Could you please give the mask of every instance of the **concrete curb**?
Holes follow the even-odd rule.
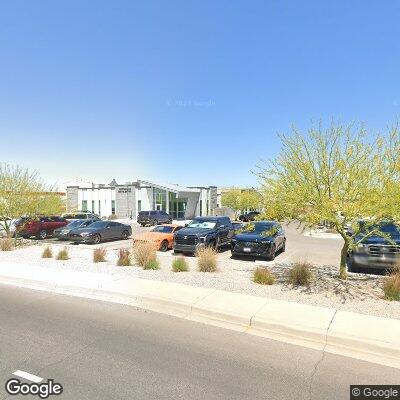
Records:
[[[328,352],[360,359],[400,369],[400,320],[377,317],[296,303],[252,296],[212,289],[130,277],[124,278],[89,272],[62,270],[51,270],[46,268],[0,264],[0,283],[49,292],[70,295],[123,304],[230,329]]]

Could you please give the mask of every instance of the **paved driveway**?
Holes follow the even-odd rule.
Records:
[[[296,224],[292,223],[284,228],[287,239],[286,249],[285,253],[278,254],[275,261],[280,262],[289,262],[303,260],[307,260],[316,264],[338,265],[340,258],[340,251],[342,244],[342,240],[335,238],[324,238],[305,236],[302,231],[298,229]],[[129,248],[132,243],[132,239],[126,240],[119,240],[101,243],[101,247],[111,250],[117,250],[121,248]],[[153,228],[151,227],[142,227],[135,223],[132,226],[132,235],[144,232]],[[220,260],[229,260],[231,257],[231,253],[228,247],[220,250],[219,256]],[[54,244],[59,244],[64,245],[70,242],[60,242],[55,239],[49,239],[45,241]],[[88,247],[93,248],[94,245],[78,244],[79,247]],[[259,261],[251,258],[241,258],[250,262],[255,262]]]

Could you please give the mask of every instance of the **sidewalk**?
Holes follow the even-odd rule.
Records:
[[[25,266],[12,263],[0,262],[0,283],[46,291],[119,303],[146,309],[196,321],[312,348],[328,352],[352,357],[393,367],[400,368],[400,320],[370,316],[332,309],[223,291],[215,289],[189,286],[175,283],[149,280],[133,277],[125,277],[87,272],[44,268],[35,266]]]

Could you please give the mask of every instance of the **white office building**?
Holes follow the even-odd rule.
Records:
[[[175,219],[190,219],[196,216],[206,216],[213,215],[213,211],[217,206],[217,187],[213,186],[207,187],[184,187],[177,185],[161,184],[140,180],[119,185],[114,179],[110,184],[90,184],[78,183],[67,187],[67,211],[91,211],[102,217],[107,217],[114,214],[119,218],[129,218],[136,219],[139,211],[160,210],[166,211]]]

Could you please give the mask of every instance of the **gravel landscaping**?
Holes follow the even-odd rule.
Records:
[[[325,266],[312,267],[314,277],[309,287],[293,287],[286,283],[286,274],[291,265],[285,263],[277,264],[267,262],[261,263],[233,260],[224,260],[219,262],[217,273],[205,273],[197,271],[196,257],[186,257],[190,269],[189,272],[172,272],[171,268],[174,257],[171,253],[157,253],[160,264],[160,270],[144,270],[138,267],[120,267],[116,266],[118,251],[108,250],[106,255],[107,261],[102,263],[93,263],[92,259],[94,248],[80,248],[76,246],[68,246],[70,259],[66,261],[58,261],[54,259],[41,259],[44,245],[34,245],[7,252],[0,252],[0,270],[2,261],[51,268],[62,268],[71,270],[95,272],[120,276],[134,276],[146,279],[166,281],[195,286],[207,287],[246,294],[327,307],[385,317],[400,319],[400,302],[383,300],[382,284],[384,277],[364,274],[358,274],[350,273],[347,281],[341,281],[337,279],[337,267]],[[275,284],[270,286],[259,285],[252,282],[252,275],[255,268],[261,265],[267,266],[276,277]],[[52,248],[54,255],[63,246],[55,245]]]

